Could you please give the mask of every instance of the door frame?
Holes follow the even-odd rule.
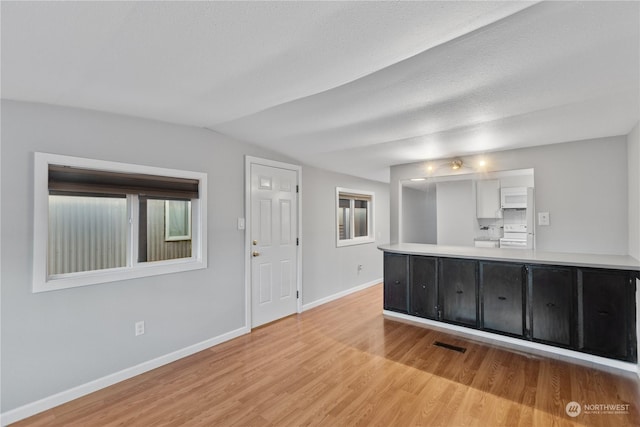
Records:
[[[245,326],[250,332],[252,328],[252,279],[251,250],[252,250],[251,239],[251,166],[255,164],[295,171],[298,189],[297,196],[297,231],[298,244],[296,248],[296,289],[298,296],[296,306],[296,313],[302,313],[302,299],[303,295],[302,286],[302,166],[245,155],[245,205],[244,209],[245,231],[245,243],[244,247],[245,251]]]

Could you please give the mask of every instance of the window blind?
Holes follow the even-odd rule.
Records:
[[[48,173],[48,186],[50,194],[67,194],[93,196],[136,194],[143,196],[173,199],[194,199],[199,197],[199,181],[194,179],[151,175],[79,168],[49,164]]]
[[[367,201],[371,201],[372,197],[370,195],[356,194],[348,193],[344,192],[340,192],[339,195],[340,198],[344,198],[349,199]]]

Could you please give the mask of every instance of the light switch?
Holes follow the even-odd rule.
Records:
[[[549,212],[539,212],[538,215],[538,225],[542,226],[546,226],[550,225],[550,217]]]
[[[238,230],[244,230],[245,228],[245,218],[238,217],[237,224]]]

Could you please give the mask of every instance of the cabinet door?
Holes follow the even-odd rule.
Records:
[[[410,309],[409,314],[433,319],[437,319],[437,301],[436,297],[437,275],[437,258],[418,256],[411,256],[410,261]]]
[[[440,259],[438,292],[440,297],[440,306],[442,313],[442,320],[474,327],[477,327],[477,309],[478,305],[477,292],[477,261],[443,258]]]
[[[514,264],[481,262],[480,267],[480,279],[482,312],[482,328],[519,336],[524,336],[524,264]]]
[[[631,335],[635,335],[631,313],[635,296],[634,288],[628,272],[622,271],[580,269],[578,276],[579,295],[581,302],[581,309],[579,313],[581,327],[580,334],[580,346],[582,351],[619,359],[635,361],[635,353],[631,348],[636,346],[630,342]],[[634,334],[630,333],[633,328]]]
[[[394,254],[384,252],[384,309],[389,310],[407,313],[407,307],[408,303],[407,298],[408,274],[408,255]]]
[[[574,289],[574,278],[575,270],[571,268],[531,266],[530,271],[529,291],[531,296],[532,338],[539,341],[544,341],[565,346],[571,346],[575,341]]]

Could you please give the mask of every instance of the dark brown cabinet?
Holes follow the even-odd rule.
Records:
[[[439,307],[441,311],[441,319],[450,322],[473,327],[477,327],[478,323],[478,314],[477,274],[478,262],[471,260],[447,258],[441,258],[439,266],[439,282],[438,286],[439,298]]]
[[[481,328],[489,330],[523,337],[525,328],[524,305],[525,266],[521,264],[480,262],[481,316]]]
[[[412,256],[410,260],[410,295],[409,314],[424,318],[437,319],[437,258],[418,256]]]
[[[625,271],[619,271],[588,269],[579,269],[578,274],[578,293],[581,304],[579,313],[580,335],[580,350],[586,352],[603,356],[626,360],[636,360],[636,340],[634,304],[635,294],[635,286],[632,275]]]
[[[515,262],[401,254],[384,252],[384,309],[423,318],[441,321],[591,354],[636,363],[637,359],[636,304],[636,279],[640,273],[635,271],[566,266],[542,265]]]
[[[574,304],[575,272],[574,268],[539,266],[529,266],[529,290],[531,310],[531,332],[533,340],[545,342],[568,347],[575,343],[576,320]]]
[[[400,254],[384,253],[384,309],[405,313],[408,313],[408,294],[407,290],[408,284],[408,266],[409,256]]]

